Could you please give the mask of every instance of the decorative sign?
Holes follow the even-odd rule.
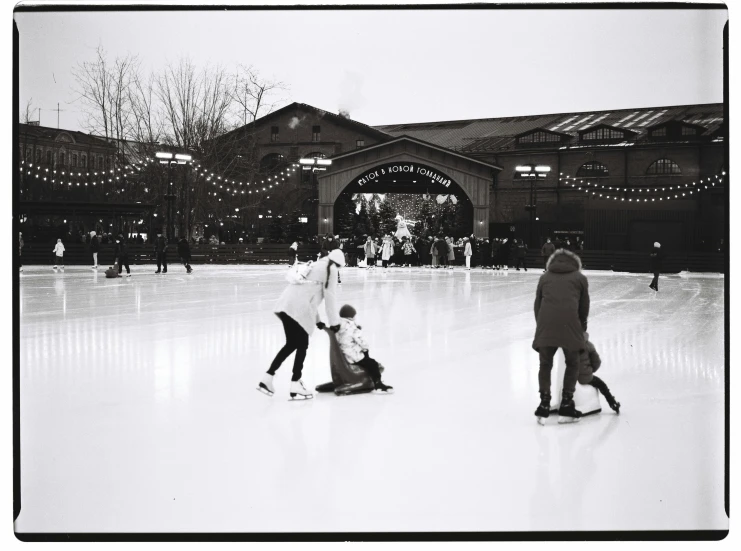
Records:
[[[373,170],[365,174],[356,180],[359,186],[377,181],[378,179],[387,175],[403,174],[416,175],[429,178],[435,182],[439,183],[446,187],[450,187],[451,180],[433,170],[424,167],[416,166],[411,163],[397,163],[384,166]]]

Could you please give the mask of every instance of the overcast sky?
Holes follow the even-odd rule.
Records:
[[[130,52],[140,56],[145,70],[155,70],[185,55],[198,65],[221,65],[230,71],[240,64],[255,66],[263,75],[282,81],[290,87],[280,97],[335,112],[346,107],[353,119],[372,125],[655,106],[722,102],[722,30],[727,18],[726,10],[580,10],[555,10],[259,11],[15,13],[20,37],[20,101],[22,110],[30,97],[41,110],[41,125],[57,126],[56,102],[60,102],[60,127],[82,130],[83,115],[79,103],[74,103],[72,68],[79,62],[93,59],[96,46],[102,45],[112,57]]]

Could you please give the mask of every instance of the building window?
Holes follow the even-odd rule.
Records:
[[[107,157],[105,160],[106,171],[110,169],[111,161],[110,157]]]
[[[71,166],[76,167],[77,167],[77,162],[78,158],[76,154],[73,154],[72,157],[72,162]]]
[[[98,156],[98,160],[97,165],[98,169],[101,170],[103,169],[103,158],[102,156]]]
[[[36,149],[35,152],[35,162],[40,163],[41,161],[41,155],[42,153],[40,149]]]
[[[357,139],[356,142],[356,148],[360,148],[365,146],[365,142],[364,139]]]
[[[52,153],[51,151],[47,151],[46,154],[46,163],[50,165],[52,164]]]
[[[684,126],[683,125],[681,134],[684,136],[693,136],[697,135],[697,131],[696,129],[691,127]]]
[[[618,139],[623,139],[625,134],[621,131],[608,128],[599,128],[583,134],[581,139],[584,141],[598,141]]]
[[[31,148],[27,148],[26,151],[25,161],[30,161],[32,158],[32,150]]]
[[[560,142],[561,138],[559,135],[541,131],[538,131],[518,138],[518,143],[537,143],[556,142]]]
[[[676,175],[681,174],[681,169],[676,163],[669,159],[659,159],[651,164],[648,168],[646,172],[647,175]]]
[[[312,140],[313,142],[317,142],[321,141],[321,136],[320,138],[321,131],[320,126],[312,126]]]
[[[59,153],[58,156],[58,165],[63,166],[65,165],[65,154],[63,153]]]
[[[652,131],[651,134],[652,137],[659,137],[666,136],[667,134],[665,125],[664,127],[659,128]]]
[[[277,126],[272,126],[271,129],[271,142],[278,142],[279,140],[279,127]]]
[[[605,177],[609,176],[609,171],[607,167],[603,164],[599,162],[594,161],[583,164],[576,172],[576,177],[581,177],[594,178]]]
[[[85,168],[86,166],[87,159],[86,155],[83,154],[81,157],[81,167]]]

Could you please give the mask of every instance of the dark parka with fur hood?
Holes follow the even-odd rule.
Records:
[[[590,304],[587,278],[581,272],[581,262],[578,256],[571,252],[563,249],[557,249],[546,264],[546,272],[541,276],[537,288],[534,309],[537,326],[532,346],[536,351],[541,347],[560,347],[569,350],[578,351],[585,348],[585,335]]]

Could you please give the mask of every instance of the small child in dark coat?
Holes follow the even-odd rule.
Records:
[[[596,388],[605,398],[611,408],[619,415],[620,404],[611,393],[605,382],[594,374],[599,368],[601,364],[601,360],[593,343],[589,341],[589,334],[585,331],[585,349],[580,350],[578,383],[586,385],[586,383]]]
[[[187,239],[184,236],[178,243],[177,247],[178,253],[182,263],[185,267],[188,274],[192,273],[192,269],[190,265],[191,255],[190,247]]]

